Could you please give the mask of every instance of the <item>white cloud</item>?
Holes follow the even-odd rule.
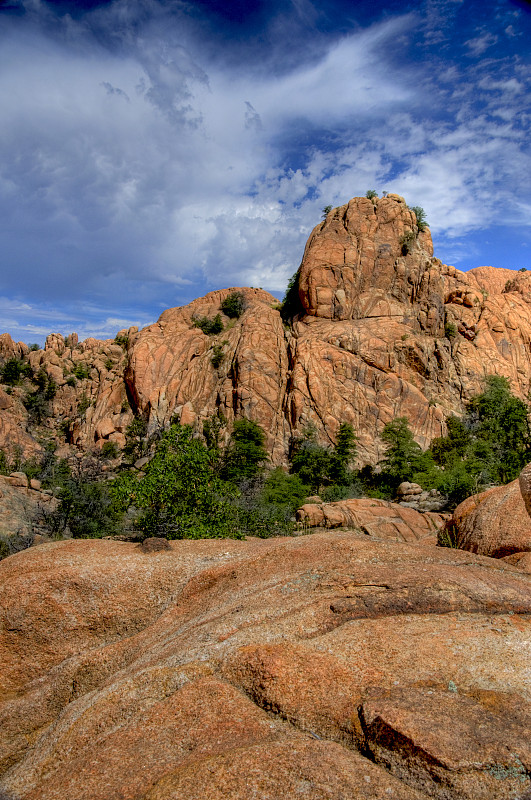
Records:
[[[307,236],[326,204],[337,205],[369,189],[397,191],[426,209],[433,231],[452,238],[500,219],[525,224],[531,159],[525,146],[529,123],[529,72],[518,59],[489,62],[478,57],[496,42],[496,34],[484,30],[466,42],[471,58],[466,64],[445,62],[440,70],[429,59],[412,62],[402,56],[417,36],[428,36],[443,19],[447,38],[461,3],[429,1],[427,24],[422,28],[422,14],[402,14],[332,41],[313,31],[307,40],[291,40],[278,23],[273,59],[264,60],[244,48],[233,57],[212,40],[206,42],[184,3],[165,6],[151,0],[140,5],[118,1],[83,19],[41,24],[48,7],[35,3],[31,21],[14,20],[0,36],[0,102],[2,109],[0,184],[0,225],[6,269],[0,291],[21,297],[31,290],[31,313],[36,313],[38,296],[52,310],[68,304],[67,323],[90,313],[90,331],[111,332],[109,319],[150,320],[130,309],[169,305],[214,286],[251,284],[281,292],[288,277],[298,265]],[[99,302],[99,310],[86,311],[86,299]],[[301,15],[308,15],[307,3],[297,3]]]
[[[489,32],[486,32],[479,36],[468,40],[464,43],[469,49],[470,53],[475,56],[483,55],[482,54],[497,42],[497,36]]]

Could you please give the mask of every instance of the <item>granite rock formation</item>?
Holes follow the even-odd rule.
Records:
[[[312,800],[339,800],[344,797],[459,800],[521,800],[531,788],[529,649],[531,598],[530,577],[505,562],[430,545],[370,539],[362,534],[327,532],[295,538],[240,541],[175,541],[165,551],[123,542],[88,540],[51,543],[25,551],[0,562],[1,613],[0,790],[10,800],[180,800],[184,797],[279,800],[291,795]]]
[[[458,548],[483,555],[504,559],[531,573],[531,488],[530,484],[531,464],[528,464],[522,471],[518,479],[504,486],[494,487],[486,491],[468,498],[458,506],[446,524],[447,535]]]
[[[518,397],[527,398],[531,373],[531,273],[482,266],[464,273],[435,259],[429,230],[419,230],[414,214],[397,194],[378,199],[356,198],[330,212],[310,235],[299,271],[300,308],[289,326],[283,325],[276,299],[260,289],[216,290],[186,306],[165,311],[157,322],[140,331],[135,328],[119,332],[116,340],[77,342],[77,336],[49,335],[44,350],[29,352],[26,345],[13,343],[7,333],[0,337],[0,359],[23,356],[35,369],[44,368],[58,385],[47,426],[77,448],[101,447],[107,440],[123,446],[126,428],[136,414],[146,418],[150,432],[176,416],[200,430],[206,417],[223,413],[228,438],[233,418],[244,415],[264,426],[272,464],[285,464],[290,439],[312,424],[322,443],[333,443],[340,423],[351,422],[358,436],[359,464],[376,463],[385,451],[378,435],[387,422],[402,415],[408,418],[417,441],[424,447],[445,431],[444,418],[450,413],[462,414],[467,400],[482,391],[485,374],[505,375]],[[28,454],[40,446],[30,434],[20,388],[14,389],[9,400],[0,395],[0,445],[9,448],[14,440]],[[193,323],[200,317],[215,318],[223,299],[233,291],[243,292],[246,309],[237,321],[222,315],[224,331],[209,336]]]
[[[373,537],[408,542],[431,540],[436,543],[438,531],[440,531],[450,515],[431,512],[423,513],[407,506],[370,498],[337,501],[328,503],[307,503],[297,510],[296,517],[299,523],[312,527],[337,528],[343,527],[356,530]]]

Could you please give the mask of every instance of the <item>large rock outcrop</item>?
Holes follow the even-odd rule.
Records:
[[[459,505],[445,525],[441,535],[458,548],[494,558],[502,558],[531,573],[531,463],[522,470],[518,479],[504,486],[498,486],[468,498]]]
[[[283,325],[276,299],[260,289],[229,289],[213,292],[187,306],[166,310],[156,323],[140,330],[121,331],[117,340],[78,342],[76,336],[49,335],[45,349],[31,353],[4,336],[0,341],[0,359],[12,354],[27,358],[35,369],[44,368],[58,385],[49,426],[60,425],[72,444],[87,449],[110,441],[122,447],[126,428],[136,413],[147,419],[150,432],[177,416],[200,431],[206,417],[224,414],[227,438],[233,418],[244,415],[264,426],[273,465],[285,463],[291,437],[313,424],[323,444],[333,442],[341,422],[351,422],[358,436],[359,463],[377,463],[384,451],[378,435],[387,422],[401,415],[409,419],[416,439],[423,447],[445,431],[444,418],[450,413],[461,414],[468,400],[483,390],[485,374],[505,375],[517,395],[526,399],[531,375],[531,273],[482,266],[464,273],[435,259],[429,230],[418,230],[415,215],[397,194],[378,199],[356,198],[330,212],[310,235],[299,271],[300,310],[290,326]],[[5,443],[16,427],[24,453],[39,447],[29,436],[19,389],[12,391],[12,407],[0,406],[0,435]],[[246,310],[238,320],[222,316],[224,331],[209,336],[193,323],[200,317],[215,318],[225,297],[234,290],[243,292]]]
[[[12,800],[181,800],[185,797],[278,800],[289,795],[315,800],[368,799],[521,800],[531,788],[529,649],[531,590],[529,577],[505,562],[432,546],[373,540],[351,533],[329,532],[296,538],[241,541],[178,541],[161,551],[129,543],[98,540],[59,542],[32,548],[0,562],[2,693],[0,697],[0,793]]]

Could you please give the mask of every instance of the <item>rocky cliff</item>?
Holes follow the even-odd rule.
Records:
[[[300,307],[289,325],[283,324],[276,299],[260,289],[229,289],[213,292],[187,306],[166,310],[156,323],[142,330],[121,331],[117,342],[50,335],[43,350],[28,353],[24,345],[12,343],[7,335],[0,337],[0,357],[23,356],[37,369],[43,366],[59,386],[48,425],[62,428],[71,444],[87,448],[111,441],[123,446],[125,429],[135,414],[145,417],[151,430],[175,417],[200,429],[204,419],[221,411],[228,422],[242,415],[258,422],[266,431],[273,464],[284,463],[291,436],[312,423],[324,443],[333,441],[341,421],[352,423],[359,438],[359,463],[376,463],[383,451],[378,435],[386,423],[397,416],[408,416],[416,439],[423,446],[444,432],[444,419],[450,412],[461,414],[467,399],[483,390],[483,377],[491,372],[508,377],[515,394],[527,398],[531,374],[531,274],[483,266],[464,273],[435,259],[429,230],[419,230],[414,214],[399,195],[377,199],[357,198],[333,210],[310,234],[298,275]],[[38,446],[27,431],[25,412],[15,389],[10,398],[0,395],[0,434],[5,444],[18,443],[26,453]],[[243,293],[246,309],[237,321],[222,315],[224,331],[208,336],[193,321],[218,314],[222,300],[235,290]]]

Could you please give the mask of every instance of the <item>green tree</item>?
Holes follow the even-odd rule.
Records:
[[[322,210],[322,214],[324,220],[332,210],[333,208],[333,206],[332,205],[326,205]]]
[[[508,380],[502,376],[491,375],[486,378],[486,390],[471,400],[467,407],[467,417],[474,441],[473,452],[476,457],[485,464],[492,480],[503,483],[514,480],[531,456],[531,436],[528,415],[528,409],[525,403],[512,394]]]
[[[223,331],[223,322],[220,314],[218,313],[212,320],[205,316],[197,318],[193,318],[193,325],[201,329],[204,334],[209,335],[216,335]]]
[[[472,439],[470,431],[466,428],[462,420],[452,415],[446,418],[447,434],[445,437],[440,437],[433,439],[430,445],[430,451],[436,464],[446,467],[450,466],[456,462],[465,458],[471,444]]]
[[[237,483],[242,480],[255,479],[263,469],[268,457],[265,447],[265,434],[258,424],[246,419],[235,420],[228,446],[223,456],[221,471],[221,477],[233,483]]]
[[[19,383],[22,377],[27,377],[31,376],[32,372],[30,365],[23,361],[17,358],[12,358],[7,360],[0,371],[0,379],[4,384],[15,385]]]
[[[138,459],[146,455],[147,451],[147,421],[139,417],[135,417],[127,427],[125,433],[126,442],[123,449],[124,456],[131,465]]]
[[[343,422],[340,425],[332,455],[331,455],[329,475],[331,482],[338,485],[348,485],[352,480],[352,475],[349,469],[350,462],[354,459],[356,451],[356,438],[353,428],[351,424]]]
[[[50,402],[55,396],[57,389],[55,381],[51,378],[42,366],[33,379],[37,387],[34,392],[27,392],[23,400],[23,403],[29,414],[30,421],[36,424],[41,424],[46,417],[50,415]]]
[[[299,294],[299,282],[300,270],[297,270],[288,281],[286,292],[283,299],[280,312],[283,320],[287,322],[300,313],[303,309]]]
[[[423,208],[419,206],[413,206],[410,210],[414,212],[416,217],[417,226],[420,231],[424,231],[428,226],[427,220],[426,218],[426,214]]]
[[[416,473],[424,472],[434,465],[431,453],[423,451],[415,441],[409,427],[408,418],[400,417],[386,424],[381,435],[382,440],[388,445],[382,464],[382,473],[392,487],[396,487],[403,481],[411,481]]]
[[[311,489],[312,493],[319,493],[320,487],[330,483],[330,473],[333,459],[331,451],[317,442],[317,435],[314,428],[308,427],[303,433],[302,437],[295,439],[292,445],[291,456],[291,472],[299,477],[301,481]]]
[[[216,476],[212,468],[208,450],[202,442],[194,437],[191,427],[174,424],[162,436],[157,445],[155,455],[146,466],[144,477],[140,478],[127,474],[120,476],[114,487],[115,496],[123,508],[133,505],[141,513],[136,523],[146,536],[165,536],[170,539],[183,538],[218,538],[222,537],[243,538],[238,512],[234,502],[235,489]]]
[[[370,200],[378,198],[378,194],[376,191],[376,190],[371,189],[367,191],[365,197]]]

